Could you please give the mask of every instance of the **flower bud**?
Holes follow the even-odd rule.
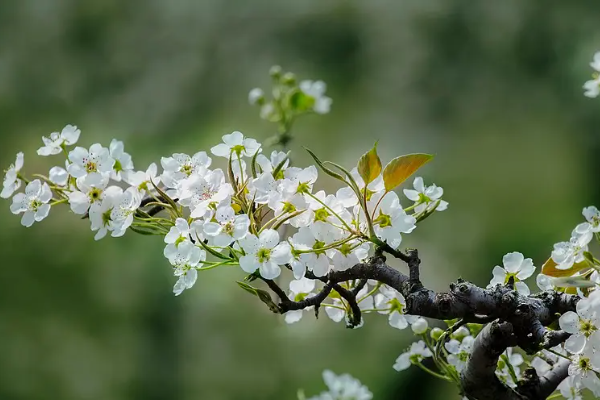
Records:
[[[296,77],[293,73],[289,72],[288,72],[284,74],[282,78],[282,83],[286,85],[292,86],[296,84]]]
[[[470,333],[469,329],[463,326],[459,328],[450,336],[454,339],[459,340],[457,341],[462,341],[465,337],[470,335]]]
[[[262,105],[264,102],[264,93],[262,89],[258,88],[255,88],[250,91],[248,96],[248,100],[251,105],[256,105],[254,104]]]
[[[443,330],[437,327],[433,327],[430,333],[430,337],[436,341],[437,341],[440,339],[444,332]]]
[[[423,334],[427,331],[428,327],[428,325],[427,321],[423,318],[418,318],[412,325],[412,329],[414,333],[418,335]]]
[[[276,65],[273,66],[272,66],[269,72],[270,76],[275,79],[277,79],[281,76],[282,70],[282,69],[280,66]]]

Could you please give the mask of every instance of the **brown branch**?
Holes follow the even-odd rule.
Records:
[[[509,347],[519,346],[530,353],[559,344],[568,338],[568,334],[561,331],[552,331],[544,328],[557,320],[559,314],[574,310],[579,297],[553,291],[548,291],[533,295],[525,296],[514,290],[514,285],[498,285],[492,288],[482,288],[460,279],[450,285],[450,291],[443,293],[437,293],[424,287],[420,279],[418,250],[409,250],[406,254],[385,246],[377,249],[374,256],[366,262],[360,263],[345,271],[333,271],[323,277],[317,277],[309,270],[305,277],[325,282],[325,288],[316,295],[299,302],[282,299],[280,306],[282,312],[320,305],[333,289],[349,303],[352,314],[349,319],[349,327],[361,324],[361,313],[355,296],[371,279],[387,285],[401,293],[406,299],[406,313],[440,320],[461,319],[465,322],[490,323],[484,327],[476,339],[471,357],[462,375],[463,391],[467,397],[480,400],[492,399],[533,400],[543,399],[543,393],[552,392],[560,382],[559,378],[563,373],[563,367],[541,378],[532,375],[521,382],[515,391],[500,381],[495,374],[499,356]],[[384,251],[408,263],[409,276],[387,265]],[[346,289],[339,284],[347,281],[359,281],[353,290]]]

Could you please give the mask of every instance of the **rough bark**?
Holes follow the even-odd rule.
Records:
[[[420,261],[417,250],[410,250],[405,254],[386,247],[379,249],[368,262],[358,264],[347,270],[330,272],[326,277],[316,277],[308,271],[307,278],[320,280],[325,284],[321,292],[300,302],[291,301],[274,281],[267,281],[268,286],[280,297],[279,309],[281,313],[314,306],[316,310],[332,290],[337,291],[348,303],[352,311],[347,323],[351,327],[359,325],[362,317],[356,299],[357,292],[370,280],[375,280],[391,287],[401,293],[406,299],[406,313],[440,320],[461,319],[465,322],[488,323],[476,338],[471,356],[461,376],[462,392],[470,399],[483,400],[492,399],[537,400],[546,399],[567,376],[568,362],[558,362],[554,369],[541,378],[536,375],[534,370],[527,370],[524,378],[514,390],[501,382],[495,374],[499,357],[509,347],[519,346],[528,353],[532,354],[542,349],[552,347],[566,340],[569,336],[566,332],[546,330],[546,327],[556,321],[559,315],[574,309],[579,297],[551,291],[525,296],[515,291],[511,282],[504,286],[498,285],[490,289],[482,288],[460,279],[450,285],[448,292],[437,293],[424,287],[419,276]],[[406,262],[409,272],[408,276],[387,265],[383,250]],[[358,284],[352,291],[341,287],[340,282],[354,281]]]

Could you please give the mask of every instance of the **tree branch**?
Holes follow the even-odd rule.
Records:
[[[424,287],[420,279],[420,261],[417,250],[409,250],[406,254],[385,246],[379,246],[372,258],[344,271],[333,271],[323,277],[317,277],[309,270],[305,277],[326,283],[324,288],[316,295],[297,302],[288,299],[281,289],[267,282],[273,291],[278,294],[281,300],[280,308],[283,313],[312,306],[319,307],[327,298],[331,290],[335,290],[349,304],[352,315],[348,319],[348,326],[353,327],[361,324],[361,312],[356,296],[369,280],[375,280],[391,287],[403,295],[406,300],[406,313],[440,320],[461,319],[465,322],[485,323],[493,321],[484,327],[475,340],[473,351],[461,378],[463,393],[470,398],[480,400],[533,400],[544,399],[553,392],[565,376],[568,365],[562,362],[542,378],[535,377],[535,372],[519,384],[518,388],[514,390],[502,383],[495,374],[499,357],[509,347],[519,346],[529,353],[552,347],[566,340],[569,336],[566,332],[549,330],[545,327],[556,321],[559,315],[574,310],[579,297],[553,291],[547,291],[533,295],[525,296],[514,290],[514,285],[497,285],[491,288],[482,288],[461,279],[451,284],[449,292],[437,293]],[[386,264],[384,251],[406,262],[409,270],[408,276]],[[339,283],[358,280],[357,285],[351,290],[344,288]]]

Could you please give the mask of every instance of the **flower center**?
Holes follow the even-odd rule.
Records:
[[[580,320],[580,325],[579,329],[586,337],[590,337],[597,329],[594,325],[591,320],[581,319]]]
[[[325,247],[325,242],[320,241],[316,240],[313,246],[314,253],[318,255],[322,254],[326,254],[324,250],[320,250],[324,247]]]
[[[232,222],[227,222],[223,227],[223,231],[227,234],[231,236],[233,235],[234,231],[234,226]]]
[[[395,298],[391,300],[387,303],[390,305],[390,313],[397,312],[400,314],[403,314],[404,312],[404,305],[397,299]]]
[[[314,219],[315,221],[319,221],[326,222],[328,217],[331,215],[329,213],[325,208],[321,208],[315,211],[315,217]]]
[[[44,204],[38,199],[32,199],[29,205],[29,209],[32,211],[36,212],[38,209],[38,208],[42,206]]]
[[[257,253],[257,257],[260,263],[263,263],[269,261],[271,253],[271,249],[261,248]]]
[[[291,203],[289,202],[283,202],[283,206],[282,211],[285,213],[292,213],[296,211],[296,207]]]
[[[91,203],[94,203],[100,200],[102,192],[100,189],[96,188],[92,188],[88,195],[89,198]]]
[[[340,253],[341,253],[345,256],[346,256],[350,255],[352,251],[352,247],[350,244],[346,243],[344,243],[339,249]]]
[[[310,192],[310,187],[308,183],[309,182],[302,182],[298,184],[298,185],[296,193],[305,194],[306,194]]]
[[[97,172],[97,165],[94,161],[90,160],[86,162],[85,167],[86,171],[89,173]]]
[[[591,364],[589,359],[585,357],[580,358],[580,359],[578,364],[581,370],[586,371],[587,371],[591,369]]]
[[[232,151],[236,153],[239,157],[241,154],[245,149],[246,148],[242,145],[236,145],[232,147]]]
[[[376,224],[380,224],[378,225],[382,228],[388,227],[392,225],[392,220],[390,216],[381,212],[380,211],[380,215],[373,221]]]
[[[516,274],[517,275],[516,273],[507,273],[504,282],[504,284],[507,284],[512,277],[514,283],[521,281],[517,278]]]
[[[193,168],[191,164],[185,164],[181,167],[180,171],[189,176],[192,174],[193,170]]]
[[[299,293],[295,295],[294,300],[294,301],[298,302],[304,300],[306,298],[307,294],[303,293]]]

